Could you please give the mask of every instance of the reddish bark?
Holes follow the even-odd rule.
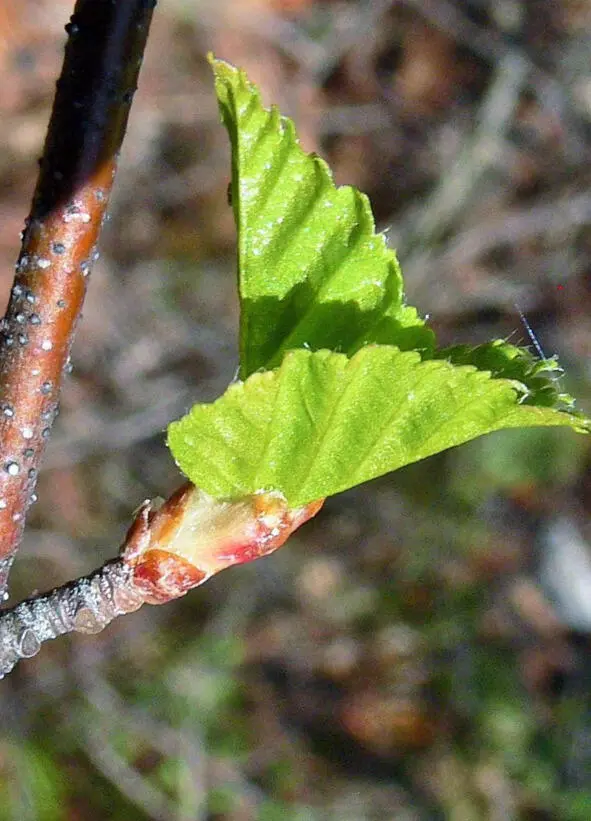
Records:
[[[96,244],[106,209],[151,18],[155,0],[79,0],[67,29],[69,36],[61,76],[59,80],[31,212],[27,220],[12,293],[2,327],[0,353],[0,595],[5,594],[8,572],[22,536],[27,509],[33,500],[38,467],[57,411],[63,372],[68,370],[69,355],[86,288],[86,279],[96,255]]]

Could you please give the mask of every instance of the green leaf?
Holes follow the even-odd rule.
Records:
[[[231,196],[238,232],[238,267],[241,310],[240,329],[240,372],[243,379],[260,369],[277,368],[287,350],[304,347],[313,350],[326,348],[351,355],[367,343],[393,344],[404,350],[412,349],[433,350],[433,333],[427,329],[414,308],[403,305],[402,279],[397,259],[381,234],[376,234],[368,198],[350,186],[336,188],[327,164],[317,156],[306,154],[299,145],[292,121],[280,115],[276,108],[264,109],[259,92],[242,71],[211,57],[221,114],[230,137],[232,152]]]
[[[578,430],[589,429],[589,421],[556,409],[526,405],[530,389],[520,381],[494,378],[470,365],[458,366],[444,360],[422,361],[418,352],[402,352],[390,346],[368,345],[351,358],[326,350],[313,353],[303,350],[288,352],[278,370],[254,374],[246,382],[234,384],[213,404],[195,406],[187,416],[169,427],[169,445],[182,471],[196,484],[217,498],[235,498],[262,490],[280,490],[293,508],[334,494],[471,439],[502,428],[562,425]]]
[[[490,370],[492,377],[517,380],[526,386],[527,394],[522,401],[526,404],[572,411],[574,404],[573,398],[567,394],[559,392],[556,376],[562,372],[555,358],[537,360],[527,349],[514,346],[502,340],[498,340],[476,346],[461,345],[439,350],[434,353],[434,358],[445,359],[455,365],[473,365],[479,370]]]
[[[293,508],[329,496],[445,449],[498,429],[528,426],[564,426],[589,431],[591,422],[573,414],[571,398],[557,392],[554,361],[536,361],[528,352],[501,341],[475,347],[459,346],[435,352],[433,335],[413,309],[403,304],[402,279],[396,259],[381,235],[376,235],[368,200],[351,187],[336,188],[324,161],[304,153],[297,142],[292,122],[261,105],[259,92],[239,70],[212,58],[220,107],[232,144],[232,200],[238,228],[241,374],[247,380],[231,386],[215,404],[195,406],[187,416],[169,427],[169,445],[181,469],[197,485],[216,498],[237,498],[264,490],[282,492]]]

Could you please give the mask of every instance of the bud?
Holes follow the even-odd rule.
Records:
[[[282,545],[292,532],[317,513],[322,506],[323,500],[298,508],[290,509],[284,496],[277,492],[261,492],[233,501],[218,501],[191,483],[187,483],[176,491],[158,510],[152,510],[150,503],[145,503],[137,514],[124,544],[122,559],[132,570],[134,586],[148,603],[160,604],[180,596],[226,567],[250,561],[269,554]]]

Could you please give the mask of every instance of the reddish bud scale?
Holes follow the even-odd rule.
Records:
[[[0,622],[0,678],[10,671],[19,659],[35,655],[44,642],[71,631],[90,634],[99,632],[117,616],[137,610],[143,603],[160,604],[179,597],[225,567],[255,559],[268,554],[282,545],[291,533],[320,509],[322,501],[291,510],[282,495],[277,493],[259,493],[231,502],[216,501],[190,483],[177,490],[156,512],[147,501],[138,512],[121,549],[119,558],[106,564],[94,573],[71,582],[44,595],[32,598],[3,613]]]
[[[277,492],[259,493],[233,501],[217,501],[189,482],[175,492],[158,510],[152,511],[150,503],[145,503],[139,511],[126,539],[122,559],[132,570],[132,584],[147,603],[161,604],[181,596],[213,575],[231,565],[245,563],[269,554],[282,545],[293,532],[320,510],[323,500],[290,510],[284,497]]]
[[[185,559],[165,550],[155,548],[148,551],[137,564],[134,569],[133,580],[134,586],[142,595],[146,603],[153,604],[163,604],[186,593],[187,591],[203,582],[205,578],[205,574]]]

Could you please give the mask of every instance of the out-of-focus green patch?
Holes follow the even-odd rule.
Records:
[[[557,809],[560,815],[561,821],[588,821],[591,811],[591,789],[582,789],[580,790],[570,790],[559,800]]]
[[[67,789],[63,773],[57,765],[53,756],[41,747],[29,742],[20,745],[7,743],[4,747],[3,754],[7,767],[0,779],[0,821],[63,821],[63,805]]]
[[[218,786],[208,791],[207,796],[207,809],[210,814],[214,816],[223,816],[232,812],[235,808],[239,799],[235,791],[230,786]]]
[[[518,486],[530,485],[549,490],[574,480],[581,468],[586,457],[587,448],[576,438],[562,435],[558,429],[548,428],[523,428],[497,433],[474,441],[449,455],[449,480],[459,497],[475,504],[494,489],[498,491],[510,491]]]
[[[257,821],[319,821],[319,817],[311,808],[301,807],[294,807],[293,805],[273,800],[267,800],[260,806],[257,817]]]

